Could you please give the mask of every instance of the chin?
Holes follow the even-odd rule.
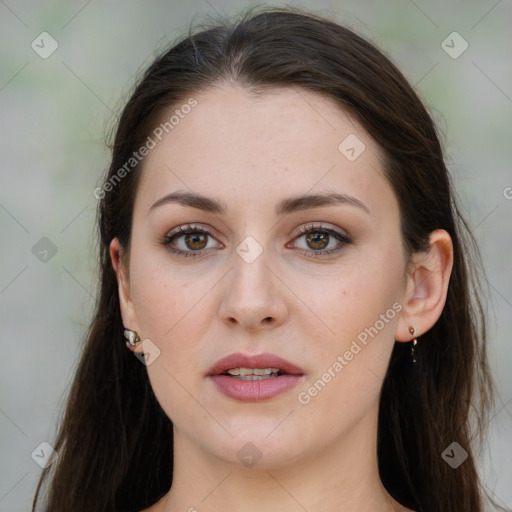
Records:
[[[295,440],[288,435],[282,435],[282,436],[260,432],[257,434],[252,435],[245,433],[230,440],[226,443],[229,445],[219,451],[219,446],[215,446],[215,452],[218,457],[229,463],[249,469],[273,469],[293,465],[297,463],[297,459],[303,452],[302,448],[304,441]],[[225,458],[228,453],[229,457]]]

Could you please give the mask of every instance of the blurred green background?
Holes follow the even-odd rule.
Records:
[[[0,512],[28,511],[41,470],[31,455],[43,440],[51,443],[92,312],[96,283],[95,198],[92,194],[109,162],[105,141],[138,73],[151,62],[157,49],[176,40],[188,30],[191,21],[199,22],[210,16],[235,14],[260,2],[206,0],[174,1],[97,0],[64,2],[4,0],[0,2],[0,34],[1,52],[0,81],[1,143],[0,222],[2,237],[0,256],[0,342],[3,346],[0,377]],[[437,123],[446,148],[449,167],[466,216],[480,244],[489,280],[490,357],[499,389],[498,403],[481,459],[481,470],[488,488],[500,504],[512,509],[512,374],[512,270],[512,179],[511,166],[512,70],[510,55],[512,44],[512,5],[510,1],[333,1],[290,2],[292,6],[303,7],[347,25],[373,41],[397,63],[425,101]],[[469,46],[461,55],[449,54],[441,44],[455,30]]]

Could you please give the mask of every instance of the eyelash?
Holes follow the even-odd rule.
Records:
[[[333,249],[325,250],[311,251],[302,250],[305,255],[313,257],[326,256],[341,251],[344,245],[348,245],[352,243],[350,237],[342,232],[326,227],[320,225],[310,224],[306,224],[300,228],[299,232],[295,238],[299,238],[307,234],[317,232],[326,233],[337,239],[342,245]],[[192,225],[180,226],[172,233],[165,236],[162,245],[175,255],[186,257],[196,257],[202,255],[207,249],[192,251],[194,250],[184,251],[180,249],[171,248],[170,244],[176,239],[186,234],[199,233],[212,236],[208,231],[198,226]]]

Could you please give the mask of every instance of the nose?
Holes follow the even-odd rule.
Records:
[[[237,326],[249,332],[255,332],[268,327],[277,327],[284,322],[288,314],[288,307],[286,301],[286,287],[279,275],[280,274],[271,268],[268,255],[269,251],[264,250],[256,259],[245,258],[237,253],[233,253],[234,266],[227,277],[225,281],[223,298],[219,308],[219,315],[222,321],[232,327]]]

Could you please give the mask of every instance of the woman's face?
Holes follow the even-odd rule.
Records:
[[[141,338],[151,340],[147,369],[156,397],[175,426],[175,443],[208,458],[248,465],[251,459],[263,467],[305,462],[324,450],[341,450],[361,437],[375,436],[379,395],[394,342],[405,286],[405,258],[401,239],[398,203],[382,171],[382,152],[360,125],[323,96],[302,89],[286,88],[257,95],[240,86],[222,85],[195,95],[196,107],[182,109],[178,121],[147,155],[135,201],[126,299],[121,305],[125,326],[138,331]],[[294,364],[299,375],[271,377],[209,376],[215,362],[235,352],[246,355],[273,354]],[[185,205],[166,196],[177,192],[209,198],[224,209],[213,211],[197,207],[206,203],[197,199]],[[295,201],[293,197],[338,194],[339,200]],[[263,361],[260,366],[279,367],[279,362]],[[175,231],[192,225],[191,234]]]

